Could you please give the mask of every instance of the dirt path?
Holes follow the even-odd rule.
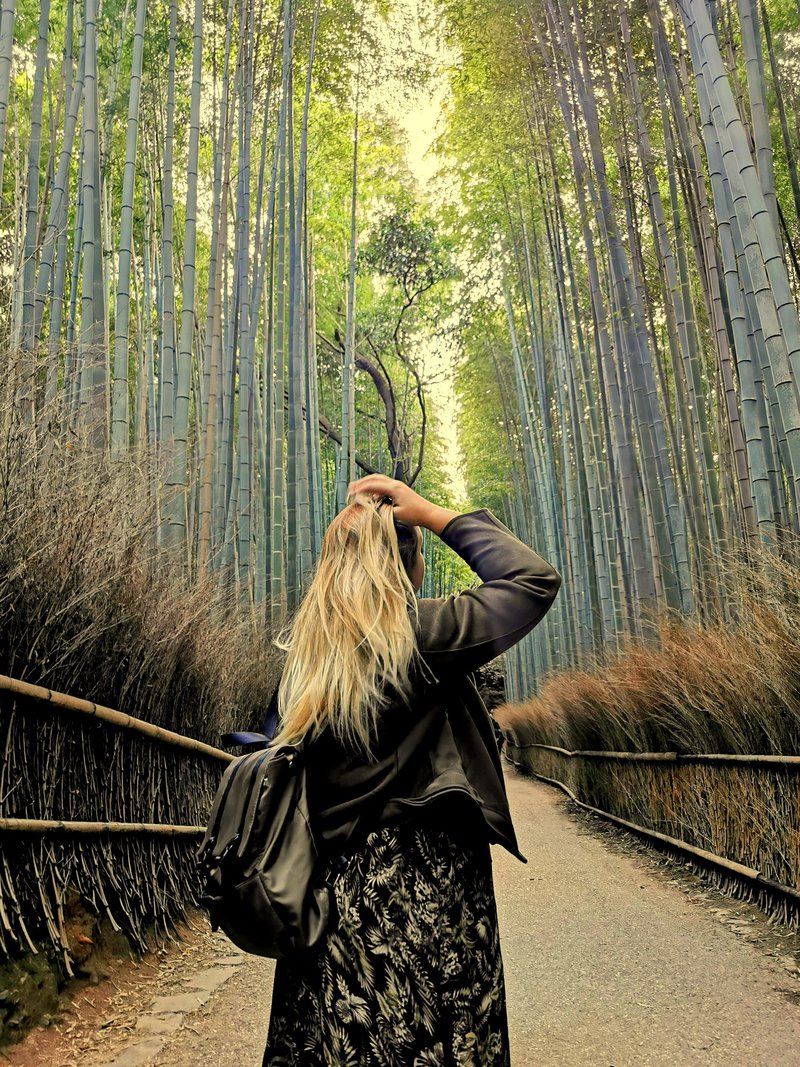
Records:
[[[747,1062],[748,1067],[798,1067],[800,1063],[800,969],[797,964],[798,937],[768,924],[755,908],[726,898],[642,850],[592,827],[593,820],[568,815],[559,793],[507,769],[507,785],[521,849],[530,861],[525,865],[493,847],[494,873],[507,986],[513,1067],[726,1067]],[[259,1067],[268,1024],[273,961],[238,955],[224,937],[208,935],[202,948],[187,954],[185,973],[174,965],[163,980],[155,977],[145,995],[127,1000],[125,1017],[110,999],[104,1039],[78,1056],[49,1051],[48,1064],[57,1067],[80,1063],[82,1067]],[[11,1058],[11,1067],[27,1067],[37,1061]]]
[[[662,1067],[669,1065],[713,1067],[797,1067],[800,1063],[800,985],[793,949],[799,948],[796,935],[773,931],[757,909],[723,896],[691,876],[672,876],[645,855],[627,855],[587,828],[587,820],[565,816],[563,796],[551,787],[519,776],[513,770],[506,772],[510,801],[526,867],[496,849],[494,869],[506,975],[514,1067]]]

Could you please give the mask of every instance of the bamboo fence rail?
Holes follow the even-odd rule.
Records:
[[[556,746],[539,743],[528,743],[521,745],[515,744],[514,747],[521,749],[535,748],[550,751],[569,758],[582,758],[602,760],[661,763],[736,763],[752,765],[762,764],[800,768],[800,756],[773,754],[703,753],[682,753],[674,751],[656,752],[639,752],[600,750],[569,750]]]
[[[116,833],[142,832],[166,835],[195,835],[202,834],[206,828],[201,826],[123,822],[71,821],[38,819],[0,818],[0,831],[45,832],[61,831],[77,833],[99,833],[103,832]]]
[[[85,714],[123,729],[133,730],[158,741],[179,747],[226,762],[232,761],[235,757],[231,754],[187,736],[166,729],[146,721],[101,705],[6,676],[0,674],[0,690],[4,690],[34,699],[64,710]]]

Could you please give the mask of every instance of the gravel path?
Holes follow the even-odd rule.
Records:
[[[800,973],[795,963],[798,940],[791,932],[768,925],[754,907],[721,896],[688,873],[674,875],[658,861],[594,830],[587,819],[568,815],[561,794],[505,765],[510,801],[525,866],[496,846],[492,852],[507,989],[513,1067],[733,1067],[800,1067]],[[260,1067],[269,1015],[273,961],[241,956],[217,933],[205,980],[196,973],[193,1005],[174,1004],[181,1016],[145,1011],[125,1052],[116,1041],[113,1056],[81,1061],[106,1067]],[[158,1019],[167,1020],[160,1035]]]

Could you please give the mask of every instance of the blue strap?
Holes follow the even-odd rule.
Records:
[[[230,732],[223,735],[221,743],[227,746],[238,745],[249,745],[254,744],[261,748],[266,748],[271,739],[262,733],[252,732]]]
[[[263,726],[263,732],[270,741],[275,736],[278,726],[278,705],[277,696],[278,690],[276,689],[268,707]]]
[[[278,713],[277,698],[278,692],[276,688],[267,710],[262,729],[263,733],[243,731],[228,732],[221,737],[221,744],[227,747],[238,745],[251,746],[255,748],[266,748],[275,736],[278,726]]]

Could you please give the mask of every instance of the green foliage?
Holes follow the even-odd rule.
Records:
[[[400,290],[409,305],[440,281],[454,276],[455,270],[450,246],[437,235],[434,221],[431,217],[413,218],[410,208],[405,207],[382,217],[359,252],[360,270],[371,269],[381,276],[389,278]]]

